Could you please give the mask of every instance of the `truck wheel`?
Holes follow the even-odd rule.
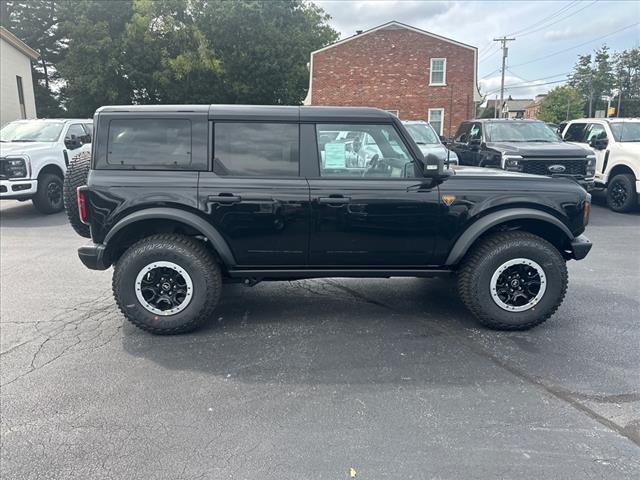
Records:
[[[633,210],[636,204],[636,197],[635,178],[633,174],[617,174],[608,182],[606,197],[607,203],[610,209],[616,212],[624,213]]]
[[[39,175],[37,192],[32,200],[35,207],[38,211],[44,214],[52,214],[60,211],[64,208],[63,201],[63,180],[57,175],[49,173]]]
[[[482,324],[490,328],[504,330],[526,330],[542,323],[554,313],[563,301],[567,289],[568,277],[565,260],[554,246],[542,238],[527,232],[513,231],[494,234],[484,239],[468,253],[459,272],[458,283],[459,294],[463,302]]]
[[[219,300],[221,285],[221,274],[220,269],[213,256],[201,242],[186,236],[171,234],[158,234],[143,239],[128,248],[115,265],[112,285],[115,298],[120,310],[131,323],[148,332],[165,335],[183,333],[193,330],[209,319]]]
[[[89,226],[81,222],[78,209],[76,191],[79,186],[86,185],[88,174],[90,169],[91,153],[86,151],[80,153],[71,159],[65,175],[63,187],[63,193],[64,205],[69,222],[74,230],[81,236],[86,238],[90,238],[90,230]]]

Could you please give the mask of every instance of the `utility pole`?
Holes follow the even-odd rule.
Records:
[[[502,57],[501,82],[500,99],[500,119],[503,115],[504,95],[504,83],[505,75],[506,61],[508,53],[507,42],[516,40],[513,38],[507,38],[505,35],[501,38],[494,38],[493,41],[497,41],[501,42],[503,54]]]

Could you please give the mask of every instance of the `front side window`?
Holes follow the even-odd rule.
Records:
[[[444,109],[440,108],[434,109],[428,109],[428,120],[431,125],[438,134],[441,135],[443,134],[444,114]]]
[[[432,58],[430,66],[430,85],[446,85],[446,58]]]
[[[184,168],[191,165],[191,122],[186,119],[172,119],[150,118],[148,119],[112,119],[109,125],[107,149],[107,164],[114,166],[126,166],[134,168]]]
[[[321,124],[317,127],[317,136],[320,159],[320,176],[325,177],[374,177],[403,178],[406,172],[413,177],[413,169],[406,165],[411,162],[411,157],[402,139],[392,125],[340,124]]]
[[[272,123],[253,123],[219,122],[214,125],[214,173],[225,176],[249,176],[286,177],[299,176],[299,128],[298,124]]]
[[[564,140],[571,142],[584,142],[584,136],[586,125],[585,123],[572,123],[567,129],[564,135]]]
[[[458,130],[454,139],[455,142],[460,143],[466,143],[468,140],[468,135],[471,127],[471,123],[462,123],[458,129]]]
[[[560,141],[559,137],[547,125],[542,122],[516,121],[499,121],[486,124],[486,140],[492,142],[535,142],[552,143]]]
[[[72,124],[69,128],[65,137],[65,140],[71,140],[73,134],[76,138],[81,139],[86,135],[85,131],[81,124]]]

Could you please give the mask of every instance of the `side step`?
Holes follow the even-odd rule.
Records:
[[[300,279],[319,278],[338,277],[371,278],[412,277],[418,277],[427,278],[449,276],[454,272],[450,269],[408,269],[404,268],[392,269],[315,269],[232,269],[228,271],[228,275],[233,278],[241,278],[253,281],[285,279]]]

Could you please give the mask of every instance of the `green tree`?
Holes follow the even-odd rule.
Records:
[[[114,0],[107,2],[99,0],[65,0],[60,2],[61,18],[59,28],[65,49],[63,58],[57,66],[64,82],[61,90],[61,98],[68,116],[90,117],[99,106],[111,104],[130,104],[133,98],[133,92],[125,67],[125,39],[126,27],[132,16],[132,0]]]
[[[579,91],[573,87],[567,85],[563,85],[555,88],[548,92],[541,102],[537,118],[546,122],[559,123],[566,120],[582,117],[584,112],[585,100]]]
[[[224,100],[221,76],[222,70],[221,63],[211,45],[195,24],[193,13],[202,10],[206,2],[202,0],[134,0],[132,17],[126,28],[125,53],[123,62],[133,89],[133,102],[138,103],[215,103]]]
[[[266,104],[300,104],[304,98],[308,87],[309,73],[307,67],[310,53],[338,39],[338,33],[327,24],[329,17],[323,10],[314,4],[299,0],[286,0],[275,2],[263,0],[259,1],[240,0],[234,1],[211,0],[206,2],[197,19],[200,30],[214,48],[222,61],[225,97],[229,103]]]
[[[618,53],[615,57],[615,81],[617,93],[616,116],[636,116],[640,115],[640,48],[635,48]]]
[[[613,62],[607,46],[603,46],[594,53],[593,58],[591,54],[579,56],[579,60],[575,66],[569,84],[573,87],[577,89],[586,101],[587,108],[586,112],[589,117],[593,116],[596,109],[603,96],[611,94],[614,85]]]

